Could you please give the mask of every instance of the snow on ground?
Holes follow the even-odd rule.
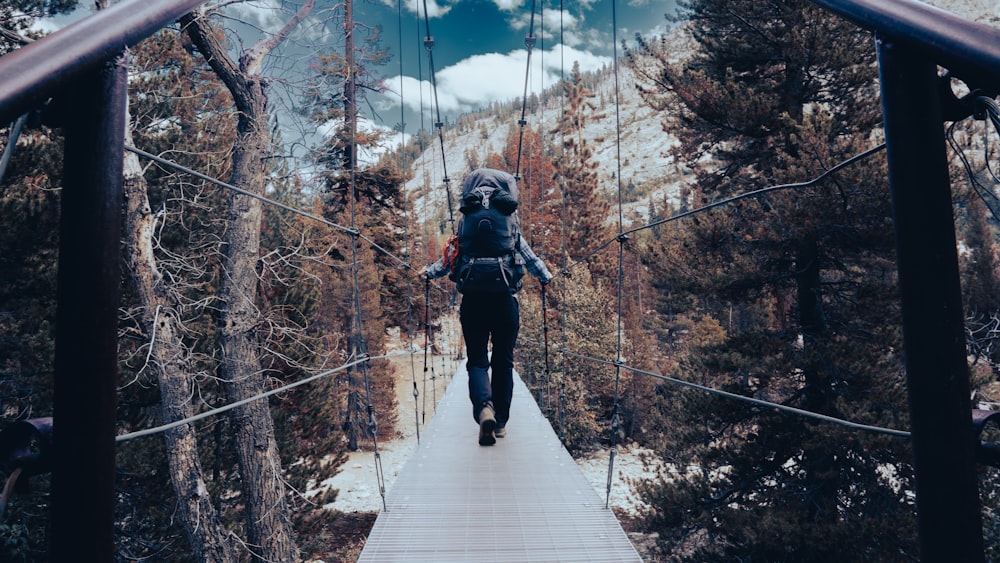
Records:
[[[416,419],[419,412],[426,412],[426,422],[430,422],[435,402],[443,396],[448,379],[444,374],[453,372],[454,363],[443,355],[434,355],[430,362],[437,378],[433,384],[423,385],[423,352],[421,348],[411,356],[407,354],[394,359],[397,369],[398,428],[400,435],[398,439],[379,442],[378,447],[386,491],[390,490],[410,455],[417,446]],[[383,509],[383,500],[379,488],[374,454],[369,443],[364,451],[350,453],[347,461],[335,476],[318,479],[318,485],[309,488],[308,496],[322,489],[334,488],[340,490],[336,500],[324,508],[347,512],[377,512]],[[644,506],[636,491],[636,484],[642,480],[656,478],[664,473],[653,452],[633,444],[619,447],[615,460],[610,505],[630,515],[638,515]],[[601,500],[606,499],[609,451],[603,449],[576,461]],[[438,348],[443,351],[454,349],[454,342],[438,340]],[[419,398],[413,396],[414,381],[418,381]],[[406,345],[396,344],[395,350],[406,350]],[[446,319],[443,324],[456,323],[455,319]],[[449,333],[446,325],[441,334]]]
[[[615,456],[610,498],[610,506],[633,516],[640,516],[648,506],[641,500],[637,490],[640,482],[648,480],[661,479],[664,474],[664,466],[652,450],[640,447],[636,443],[618,448]],[[607,485],[610,451],[606,449],[594,452],[583,458],[575,460],[601,499],[608,500]]]
[[[321,486],[339,489],[339,493],[334,503],[328,504],[324,508],[347,512],[380,512],[384,506],[379,488],[375,466],[375,458],[373,451],[352,452],[338,474],[321,482]],[[415,436],[387,442],[378,446],[383,469],[386,491],[390,490],[410,454],[416,446]]]
[[[340,492],[335,502],[325,508],[346,512],[377,512],[383,509],[382,499],[378,486],[373,451],[352,453],[340,472],[336,476],[322,481],[321,486],[337,488]],[[633,445],[618,450],[615,459],[610,505],[630,515],[639,515],[645,507],[638,494],[636,485],[641,481],[658,477],[653,452]],[[416,445],[415,435],[381,444],[379,449],[387,492],[389,491]],[[606,500],[609,450],[601,450],[576,461],[601,500]]]

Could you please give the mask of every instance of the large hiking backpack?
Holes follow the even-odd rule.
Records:
[[[467,176],[464,183],[460,209],[463,215],[458,227],[459,255],[453,277],[459,291],[463,293],[514,293],[520,289],[523,270],[515,256],[520,239],[519,222],[517,214],[517,189],[515,179],[509,174],[498,170],[486,169],[477,169]]]

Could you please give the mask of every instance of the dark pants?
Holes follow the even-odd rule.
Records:
[[[519,328],[519,303],[512,294],[464,294],[460,308],[460,317],[468,354],[469,394],[473,409],[473,417],[478,422],[478,414],[487,403],[492,402],[498,424],[502,426],[508,421],[513,389],[513,371],[514,349]],[[492,360],[488,355],[488,345],[492,337]]]

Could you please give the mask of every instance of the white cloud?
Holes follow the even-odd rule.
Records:
[[[249,2],[239,2],[231,4],[226,7],[226,14],[265,32],[274,32],[280,29],[285,21],[282,11],[280,0],[254,0]]]
[[[523,0],[492,0],[495,5],[502,11],[506,11],[509,12],[520,8],[523,4]]]
[[[507,100],[518,97],[522,91],[527,52],[523,50],[517,50],[505,55],[497,53],[475,55],[439,71],[437,78],[439,94],[443,92],[449,93],[462,108],[480,107],[492,100]]]
[[[580,20],[579,18],[565,10],[544,9],[542,15],[544,25],[546,29],[558,31],[561,25],[564,31],[578,28]]]
[[[253,31],[238,26],[234,28],[243,41],[248,43],[259,40],[262,34],[267,35],[275,33],[285,26],[300,6],[287,4],[281,0],[250,0],[227,5],[224,10],[226,16],[247,26]],[[333,10],[314,7],[306,19],[293,30],[289,42],[312,44],[338,40],[331,35]]]
[[[430,18],[438,18],[443,16],[451,10],[451,6],[445,6],[438,3],[437,0],[426,0],[426,15]],[[416,14],[422,18],[424,15],[424,0],[404,0],[403,5],[407,12]],[[381,0],[382,4],[394,8],[397,6],[397,0]]]
[[[582,20],[576,16],[565,10],[543,9],[541,19],[535,21],[535,34],[549,40],[559,41],[560,29],[562,33],[562,43],[574,47],[580,45],[583,41],[578,31]],[[531,14],[527,13],[521,13],[509,21],[511,27],[516,30],[529,31]]]
[[[452,117],[482,108],[495,101],[506,102],[519,98],[523,95],[527,52],[523,48],[506,54],[494,53],[475,55],[443,69],[437,73],[437,99],[441,114]],[[557,45],[543,54],[533,51],[529,85],[529,91],[536,93],[558,82],[562,72],[568,74],[574,63],[578,62],[582,72],[598,70],[611,63],[611,58],[567,46]],[[377,104],[378,109],[388,111],[398,106],[402,88],[404,104],[413,111],[420,111],[422,96],[423,108],[430,115],[434,114],[434,95],[430,81],[426,80],[420,83],[415,78],[395,76],[383,82],[388,91]]]
[[[575,61],[580,63],[580,70],[584,72],[597,71],[606,66],[612,64],[612,58],[608,56],[597,55],[591,52],[580,50],[573,47],[567,46],[563,54],[566,62],[566,73]],[[550,52],[550,59],[559,56],[559,52],[560,46],[556,46]],[[549,64],[558,65],[557,62],[549,60]]]

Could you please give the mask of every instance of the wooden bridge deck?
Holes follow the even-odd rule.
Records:
[[[521,380],[515,377],[514,399],[507,438],[500,438],[494,447],[482,447],[477,444],[478,426],[474,423],[467,394],[467,375],[462,365],[439,404],[435,414],[386,498],[386,509],[379,514],[358,562],[613,562],[642,561],[615,518],[564,448]]]

